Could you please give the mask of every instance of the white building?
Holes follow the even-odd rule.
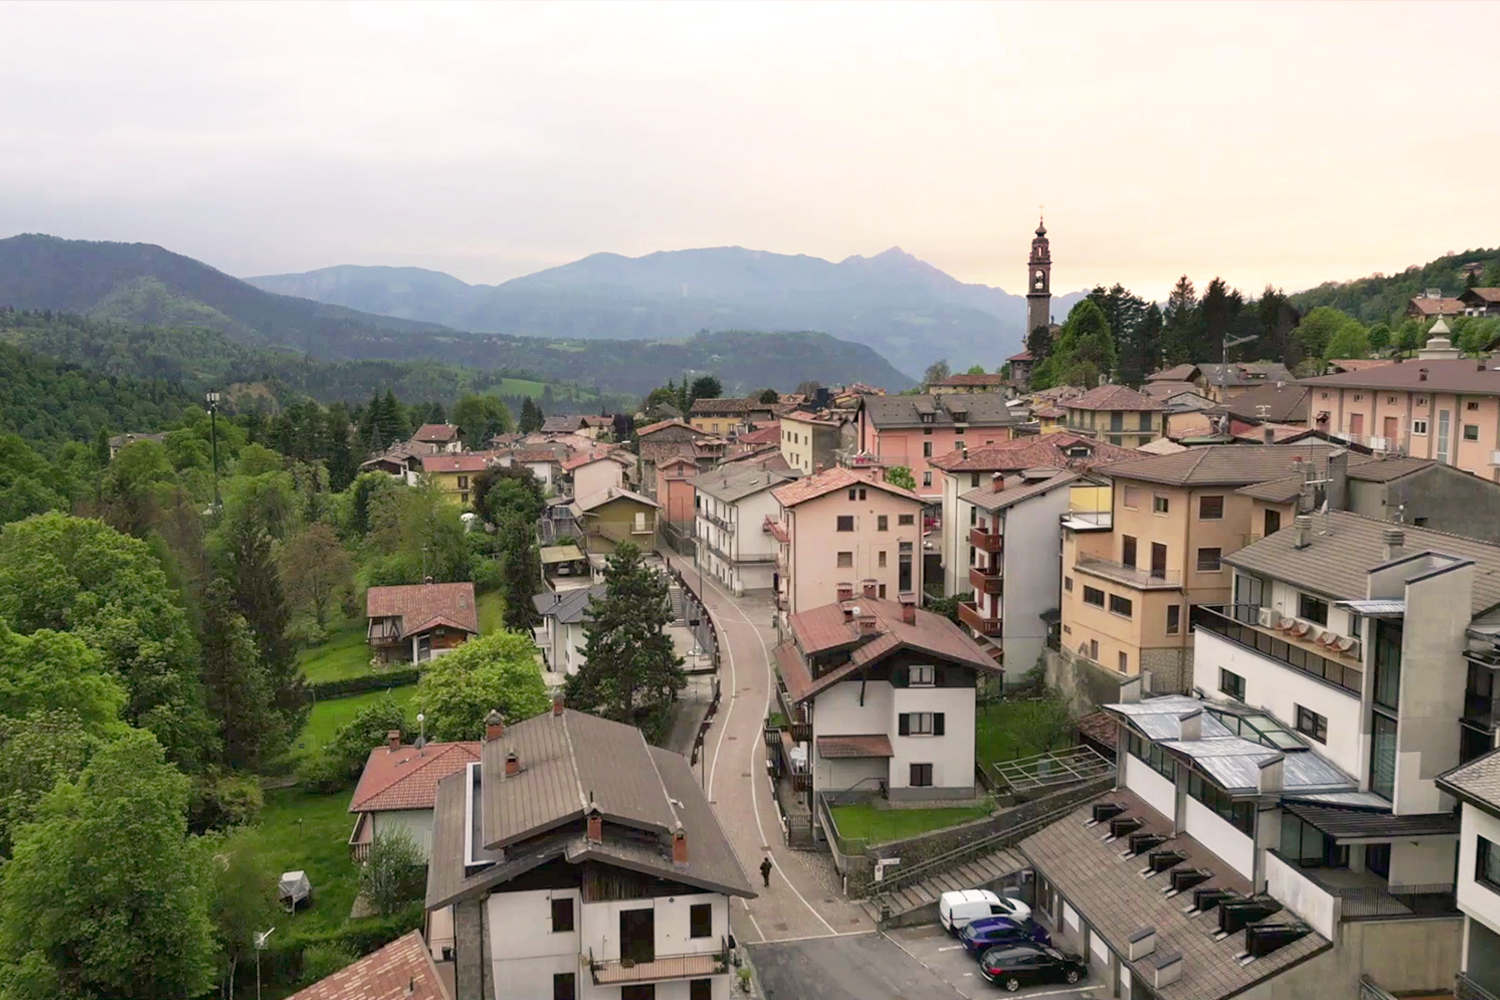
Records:
[[[976,686],[1001,670],[972,639],[945,617],[917,609],[911,597],[898,604],[868,593],[790,616],[790,640],[775,650],[777,667],[800,718],[790,720],[810,733],[811,792],[883,792],[892,800],[967,798],[974,795]]]
[[[358,816],[348,842],[355,861],[364,861],[375,836],[401,830],[408,833],[426,857],[430,855],[435,797],[438,781],[464,769],[480,758],[479,742],[426,743],[420,746],[402,744],[400,730],[392,730],[386,745],[371,750],[350,803],[349,811]]]
[[[430,927],[453,928],[440,965],[451,963],[455,1000],[564,997],[591,1000],[650,997],[660,1000],[728,1000],[731,994],[729,905],[732,896],[754,897],[754,892],[695,777],[683,756],[649,746],[638,729],[563,708],[560,699],[551,711],[508,728],[492,713],[479,762],[440,783],[426,898]]]
[[[612,488],[626,488],[626,468],[633,464],[633,458],[613,452],[588,452],[572,457],[561,464],[562,472],[571,479],[571,495],[575,497],[587,496]]]
[[[1440,777],[1437,784],[1460,802],[1461,829],[1457,875],[1457,903],[1464,914],[1463,945],[1455,993],[1464,1000],[1486,1000],[1500,994],[1500,751],[1493,751]]]
[[[586,642],[582,627],[589,619],[589,604],[595,599],[603,601],[608,589],[602,584],[555,591],[546,591],[533,597],[534,605],[542,617],[542,624],[535,630],[537,643],[542,650],[547,673],[570,675],[577,674],[585,660],[584,651]]]
[[[737,595],[753,590],[769,590],[774,586],[775,564],[780,545],[766,524],[780,519],[780,506],[770,491],[795,477],[756,466],[729,465],[701,474],[691,481],[698,497],[695,521],[695,539],[698,549],[698,561],[704,572]]]

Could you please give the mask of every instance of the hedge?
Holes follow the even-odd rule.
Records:
[[[308,686],[311,701],[316,701],[342,697],[374,691],[386,690],[416,684],[421,676],[420,668],[409,668],[316,683]]]
[[[261,972],[264,982],[295,986],[309,985],[300,983],[303,951],[312,945],[333,945],[345,948],[358,956],[366,955],[412,931],[422,929],[425,916],[424,906],[417,901],[398,914],[386,917],[372,917],[348,922],[336,928],[307,932],[293,931],[278,941],[274,936],[261,955]]]

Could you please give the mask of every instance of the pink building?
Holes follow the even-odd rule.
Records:
[[[1020,421],[1001,393],[959,393],[930,395],[861,396],[857,420],[860,453],[875,457],[883,467],[904,466],[911,469],[919,496],[939,500],[943,484],[928,460],[960,448],[977,448],[1011,440],[1012,430]]]
[[[689,526],[689,532],[695,517],[695,488],[690,481],[700,473],[695,459],[684,455],[678,455],[656,465],[656,499],[661,506],[661,514],[669,523]]]
[[[767,525],[779,543],[775,584],[779,609],[791,614],[851,598],[855,593],[893,601],[900,595],[922,593],[922,499],[913,493],[879,480],[874,475],[837,467],[774,489],[773,494],[781,509],[780,520]]]

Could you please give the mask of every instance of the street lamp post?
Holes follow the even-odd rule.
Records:
[[[220,400],[220,394],[216,391],[210,391],[205,395],[211,417],[211,440],[214,482],[214,507],[216,515],[221,508],[221,500],[219,486],[219,468],[217,454],[216,427],[216,418],[217,406]]]
[[[260,961],[261,952],[265,948],[267,940],[274,931],[275,926],[262,932],[254,932],[253,936],[256,955],[257,988],[256,992],[257,1000],[261,1000],[261,984]]]

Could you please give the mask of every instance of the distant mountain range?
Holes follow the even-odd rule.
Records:
[[[343,265],[302,273],[252,277],[245,280],[265,290],[406,320],[434,322],[460,329],[537,337],[650,339],[683,337],[701,329],[816,330],[872,348],[915,379],[931,362],[944,357],[956,371],[978,362],[992,371],[1020,348],[1025,336],[1025,298],[997,288],[963,282],[895,247],[873,257],[853,256],[836,263],[819,258],[727,247],[660,252],[637,258],[603,253],[496,285],[469,285],[445,273],[416,268]],[[1061,318],[1084,293],[1055,296],[1052,313]]]
[[[544,380],[580,382],[608,392],[641,394],[685,373],[716,373],[730,392],[772,387],[787,391],[806,378],[828,383],[857,380],[899,391],[913,383],[870,347],[811,332],[768,334],[743,331],[690,336],[697,327],[689,324],[671,340],[587,338],[548,333],[544,338],[461,332],[435,322],[363,312],[349,307],[266,291],[193,259],[153,245],[78,241],[27,233],[0,241],[0,306],[71,313],[128,324],[177,330],[210,329],[237,343],[284,356],[290,351],[337,363],[383,361],[466,366],[477,369],[533,373]],[[156,337],[152,350],[172,350],[171,339]],[[730,323],[703,324],[725,332]],[[422,296],[399,292],[415,303]]]

